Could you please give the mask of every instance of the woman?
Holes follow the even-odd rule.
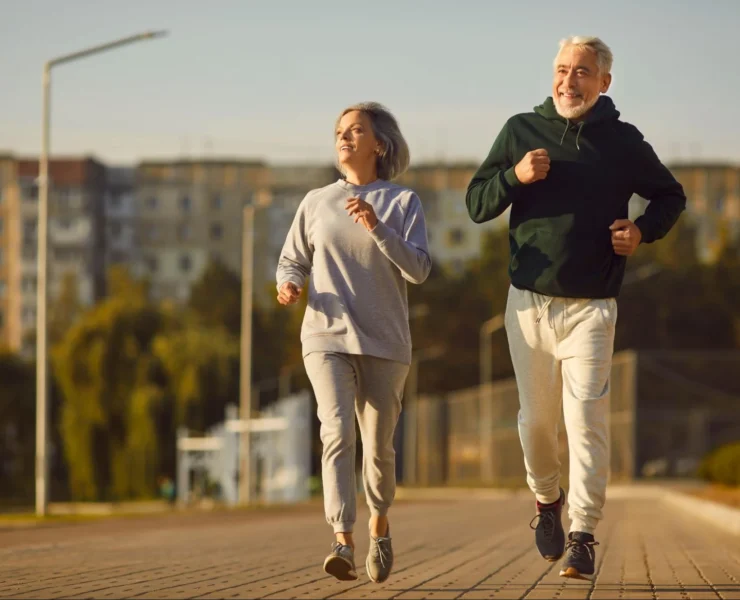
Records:
[[[356,515],[355,480],[355,413],[363,442],[363,481],[370,512],[370,547],[366,563],[367,574],[374,582],[386,581],[392,569],[393,554],[387,513],[395,494],[395,456],[393,440],[412,354],[405,280],[419,285],[427,278],[431,267],[424,216],[418,195],[406,188],[389,182],[408,169],[409,149],[392,114],[381,105],[370,101],[344,109],[335,124],[335,141],[338,167],[344,177],[327,187],[309,192],[300,205],[282,251],[277,270],[278,301],[284,305],[296,303],[310,274],[308,301],[301,334],[304,363],[316,395],[323,447],[322,466],[325,514],[337,537],[323,569],[340,580],[355,580],[353,529]]]

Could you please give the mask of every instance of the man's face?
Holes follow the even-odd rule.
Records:
[[[568,119],[578,119],[582,117],[591,109],[598,99],[600,94],[607,91],[611,82],[611,74],[601,74],[599,70],[596,55],[593,51],[572,46],[566,46],[559,53],[555,62],[553,88],[553,98],[558,114]]]

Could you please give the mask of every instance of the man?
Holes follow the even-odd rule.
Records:
[[[529,487],[536,496],[535,537],[539,552],[549,561],[558,561],[567,550],[560,576],[592,580],[594,576],[595,549],[594,531],[602,516],[608,472],[607,401],[617,310],[616,302],[628,258],[641,243],[650,243],[663,237],[676,222],[686,203],[684,191],[635,127],[620,120],[612,100],[605,95],[611,83],[612,52],[598,37],[575,37],[563,40],[554,63],[553,95],[531,113],[517,115],[508,120],[467,189],[466,202],[471,219],[480,223],[496,218],[510,206],[510,286],[505,321],[520,398],[519,427]],[[567,546],[561,516],[566,497],[560,486],[557,431],[562,406],[569,440],[570,466],[569,515],[572,521]],[[628,201],[634,192],[650,201],[644,215],[632,222],[628,218]]]

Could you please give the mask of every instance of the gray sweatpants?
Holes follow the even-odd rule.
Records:
[[[519,428],[529,486],[541,503],[554,503],[559,499],[560,465],[558,454],[558,426],[562,409],[568,437],[570,461],[570,487],[568,499],[571,530],[592,533],[602,516],[609,468],[608,434],[607,430],[609,381],[617,316],[616,299],[585,299],[553,298],[512,287],[509,292],[506,311],[506,329],[520,397]]]
[[[320,436],[323,444],[322,467],[325,512],[327,520],[335,532],[352,532],[356,516],[355,449],[355,414],[359,423],[363,446],[363,480],[366,498],[371,514],[382,516],[386,514],[395,496],[395,451],[393,445],[394,432],[400,414],[404,385],[410,366],[399,362],[369,356],[329,352],[313,352],[304,357],[305,367],[316,397],[321,425]]]

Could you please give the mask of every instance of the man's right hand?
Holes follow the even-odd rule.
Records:
[[[547,150],[543,149],[537,149],[527,153],[519,163],[515,167],[515,174],[520,183],[525,184],[530,184],[540,180],[545,179],[550,168],[550,161]]]
[[[279,304],[286,305],[295,304],[299,299],[302,289],[297,287],[293,282],[287,282],[281,286],[277,297]]]

